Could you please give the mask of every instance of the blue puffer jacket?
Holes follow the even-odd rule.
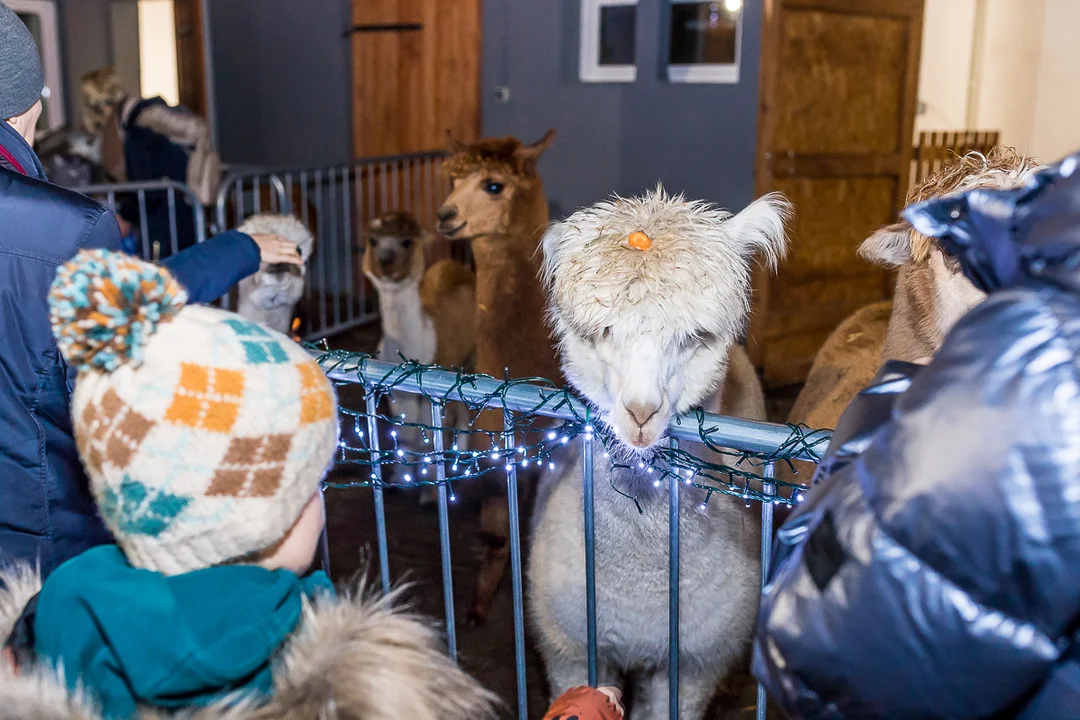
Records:
[[[961,263],[968,278],[991,295],[956,325],[929,367],[890,363],[847,410],[815,479],[820,482],[779,531],[776,560],[764,595],[754,653],[754,671],[777,702],[796,718],[1014,718],[1051,720],[1080,717],[1080,363],[1080,153],[1037,175],[1029,186],[1013,190],[976,190],[910,207],[904,215],[922,233],[936,237]]]
[[[111,541],[97,516],[75,446],[70,415],[70,396],[75,376],[61,359],[50,328],[46,298],[58,266],[84,248],[120,249],[120,232],[112,213],[90,199],[48,183],[34,152],[7,123],[0,122],[0,565],[9,560],[40,561],[44,573],[89,547]],[[231,286],[259,268],[259,249],[248,235],[230,231],[163,262],[187,289],[192,302],[209,302],[223,295]]]

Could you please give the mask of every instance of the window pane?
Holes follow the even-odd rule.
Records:
[[[600,11],[600,38],[599,65],[634,65],[636,6],[628,6],[601,6]]]
[[[674,64],[736,64],[736,42],[739,11],[731,12],[725,8],[725,3],[713,2],[671,4],[671,43],[669,63]]]

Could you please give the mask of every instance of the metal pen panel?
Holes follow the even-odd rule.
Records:
[[[371,479],[373,483],[373,496],[376,524],[377,542],[380,570],[380,576],[383,593],[387,595],[390,591],[390,581],[386,524],[381,462],[379,460],[379,440],[377,420],[377,400],[374,390],[371,386],[366,386],[366,409],[368,438],[367,442],[373,461],[371,468]]]
[[[343,177],[343,191],[342,195],[343,209],[344,248],[346,254],[344,291],[346,306],[346,321],[350,323],[355,317],[357,289],[353,286],[354,268],[354,241],[352,223],[351,185],[350,180],[352,172],[350,168],[345,168],[342,173]]]
[[[331,570],[329,545],[328,530],[328,523],[324,522],[324,524],[320,539],[320,546],[322,570],[326,573],[327,576],[332,577]],[[322,501],[324,505],[324,518],[325,516],[325,487],[321,488]]]
[[[167,202],[169,217],[169,225],[171,254],[174,255],[178,253],[178,237],[176,212],[177,212],[175,192],[174,186],[170,184],[167,189]]]
[[[770,502],[761,502],[762,520],[760,556],[761,554],[761,586],[763,590],[767,582],[771,561],[771,557],[774,511],[774,504]],[[757,687],[757,699],[756,716],[757,720],[765,720],[767,713],[767,698],[764,687],[759,683]],[[770,462],[763,467],[762,477],[770,479],[774,477],[774,464]],[[769,497],[774,494],[776,487],[775,483],[763,483],[762,494]]]
[[[345,238],[336,232],[338,228],[337,217],[337,174],[336,169],[332,168],[328,172],[328,181],[327,196],[329,200],[330,211],[329,230],[333,255],[332,261],[328,263],[326,270],[334,279],[332,297],[334,302],[333,313],[334,325],[342,324],[341,313],[341,301],[342,289],[340,284],[341,274],[339,270],[341,249],[339,245]]]
[[[387,175],[388,175],[387,163],[383,162],[379,166],[378,172],[381,189],[379,208],[381,214],[392,208],[388,208],[389,196]]]
[[[519,384],[504,389],[503,382],[491,378],[477,377],[462,387],[457,373],[444,370],[424,371],[422,388],[415,374],[401,374],[396,365],[357,355],[340,361],[335,354],[317,350],[308,350],[311,355],[322,362],[323,369],[331,379],[349,382],[371,383],[386,378],[394,379],[395,389],[405,392],[443,396],[451,392],[472,402],[485,403],[498,394],[501,407],[516,412],[532,412],[555,419],[574,420],[590,416],[587,406],[580,401],[539,385]],[[705,413],[700,418],[691,412],[676,418],[667,430],[670,438],[699,443],[705,438],[713,445],[756,453],[772,453],[789,442],[792,432],[790,426]],[[807,436],[815,443],[826,444],[831,436],[829,431],[815,431]],[[792,455],[792,459],[818,462],[818,457],[805,448]],[[699,431],[699,418],[703,429]]]
[[[587,649],[588,682],[590,686],[596,687],[598,681],[597,662],[598,651],[597,634],[595,576],[595,513],[594,490],[594,456],[593,433],[587,432],[582,444],[583,480],[583,519],[585,554],[586,592]]]
[[[326,229],[326,215],[324,211],[322,179],[322,170],[316,170],[314,174],[315,204],[318,221],[318,242],[323,251],[319,255],[317,263],[319,274],[319,316],[320,322],[319,331],[323,333],[328,325],[326,295],[326,268],[329,258],[325,240],[327,234]]]
[[[140,223],[140,232],[144,259],[149,259],[151,255],[148,224],[148,219],[145,190],[141,189],[137,191],[137,199]]]
[[[519,511],[519,493],[516,466],[513,460],[515,446],[513,419],[511,413],[504,413],[504,445],[507,463],[506,467],[507,479],[512,581],[514,616],[514,632],[517,692],[519,720],[528,720],[527,684],[526,678],[524,600],[522,573],[521,538]]]
[[[441,563],[448,650],[451,658],[456,662],[457,656],[456,628],[453,589],[453,584],[448,511],[448,490],[445,480],[445,464],[441,457],[436,468]],[[441,456],[443,451],[443,415],[441,402],[431,401],[434,451],[437,456]]]
[[[669,498],[669,676],[669,719],[674,720],[678,719],[679,697],[679,666],[680,650],[679,646],[680,574],[680,515],[681,481],[676,471],[669,474],[668,490]],[[670,446],[674,449],[678,449],[678,440],[670,439]]]

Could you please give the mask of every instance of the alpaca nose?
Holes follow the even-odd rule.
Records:
[[[631,417],[639,427],[643,427],[660,411],[660,405],[655,403],[633,402],[624,406]]]
[[[456,207],[452,206],[442,206],[437,213],[438,222],[445,223],[456,218],[458,214]]]
[[[279,275],[288,273],[292,266],[288,263],[275,263],[267,265],[265,272],[268,274]]]
[[[394,259],[394,254],[392,250],[381,250],[378,254],[378,260],[381,265],[385,267],[391,265]]]

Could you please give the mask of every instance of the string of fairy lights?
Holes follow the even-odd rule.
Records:
[[[698,409],[692,416],[700,442],[693,451],[673,442],[655,449],[648,457],[628,456],[605,426],[592,422],[589,406],[570,392],[542,378],[498,379],[404,360],[386,372],[371,371],[372,356],[361,353],[319,350],[316,358],[338,386],[360,385],[374,397],[375,413],[344,406],[338,408],[343,423],[336,464],[364,468],[356,480],[343,480],[339,472],[324,485],[335,488],[447,485],[450,501],[457,500],[453,490],[455,483],[491,473],[524,470],[558,471],[567,456],[562,449],[579,439],[594,446],[611,468],[653,475],[653,486],[660,487],[675,477],[683,484],[704,491],[703,509],[715,493],[745,500],[793,506],[802,500],[808,485],[764,476],[762,472],[769,463],[789,463],[796,457],[818,457],[824,450],[830,434],[790,424],[790,436],[775,452],[766,454],[732,450],[718,446],[710,437],[715,428],[709,424],[709,415]],[[461,403],[467,410],[468,422],[439,428],[397,410],[407,402],[404,385],[433,404]],[[510,410],[507,394],[523,385],[541,388],[536,405],[519,412]],[[507,421],[504,430],[492,431],[475,426],[483,410],[502,412]],[[424,388],[428,374],[455,372],[455,383],[439,394]],[[613,488],[642,509],[635,494],[617,486],[614,472],[608,474]],[[491,381],[495,389],[485,392],[477,390],[478,381]],[[554,426],[551,415],[560,411],[564,418]],[[376,438],[370,436],[371,427],[381,430]],[[386,480],[386,472],[396,475],[393,483]]]

